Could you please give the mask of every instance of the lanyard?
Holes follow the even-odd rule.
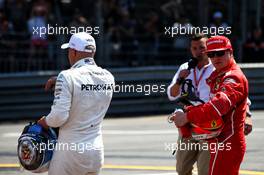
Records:
[[[195,67],[193,72],[194,74],[194,79],[196,88],[198,88],[198,86],[202,78],[208,67],[205,67],[203,71],[198,80],[197,82],[196,73],[196,69]]]

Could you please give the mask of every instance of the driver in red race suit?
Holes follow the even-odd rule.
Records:
[[[207,103],[196,106],[188,107],[185,113],[179,111],[174,113],[173,119],[177,127],[181,127],[188,123],[198,126],[210,125],[214,125],[216,121],[223,120],[222,132],[216,137],[208,140],[209,144],[216,144],[216,150],[211,152],[209,171],[209,175],[239,175],[239,169],[245,153],[246,147],[244,131],[244,125],[246,113],[248,92],[248,82],[244,74],[234,60],[233,50],[229,39],[223,36],[215,36],[208,39],[206,52],[212,63],[216,69],[207,80],[207,82],[210,87],[210,99]],[[220,145],[228,145],[229,149],[223,148],[220,149]]]

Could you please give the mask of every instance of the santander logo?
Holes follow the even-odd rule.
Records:
[[[217,43],[224,43],[224,41],[219,39],[218,40],[214,40],[207,42],[207,45],[209,45]]]

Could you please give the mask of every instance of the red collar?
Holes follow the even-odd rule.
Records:
[[[237,64],[236,64],[235,60],[231,60],[229,64],[227,65],[229,66],[224,67],[224,68],[218,71],[214,70],[209,79],[212,80],[216,78],[224,75],[228,72],[237,68]]]

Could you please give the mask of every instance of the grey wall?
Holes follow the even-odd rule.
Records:
[[[34,72],[32,73],[25,73],[0,75],[0,120],[36,119],[44,115],[48,114],[53,98],[53,92],[44,92],[44,85],[48,78],[53,75],[55,75],[59,72]],[[121,93],[115,93],[114,97],[108,112],[106,116],[123,116],[136,115],[166,113],[171,113],[176,106],[174,103],[169,101],[165,92],[152,93],[149,95],[142,93],[123,92]],[[155,84],[159,86],[164,85],[158,90],[163,91],[170,82],[178,67],[144,67],[146,68],[113,69],[109,70],[114,74],[117,84],[124,86],[127,84],[136,86],[138,84],[145,85],[151,85]],[[252,101],[251,109],[264,109],[264,67],[259,67],[257,68],[253,66],[242,65],[244,72],[249,79],[250,98]]]

